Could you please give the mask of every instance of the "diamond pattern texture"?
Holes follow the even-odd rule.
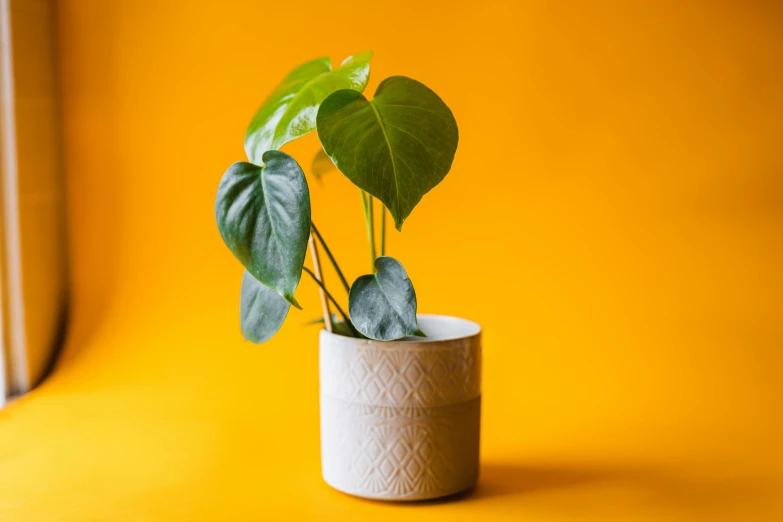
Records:
[[[327,333],[321,339],[320,369],[321,393],[347,402],[383,406],[443,406],[467,401],[480,395],[480,337],[443,341],[382,343],[334,336]]]
[[[326,482],[339,490],[363,497],[393,500],[419,500],[444,496],[470,488],[477,481],[479,456],[481,351],[480,334],[466,339],[441,341],[380,343],[337,336],[322,332],[320,354],[322,471]]]

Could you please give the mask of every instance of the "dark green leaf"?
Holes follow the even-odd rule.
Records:
[[[405,77],[398,76],[386,79],[379,86],[371,102],[354,90],[337,90],[322,102],[317,117],[318,136],[325,151],[336,165],[353,183],[381,200],[393,216],[398,231],[421,198],[444,178],[450,169],[458,143],[458,131],[456,122],[450,110],[437,95],[421,83]]]
[[[396,259],[383,255],[375,260],[376,274],[360,276],[353,284],[349,296],[349,311],[351,322],[358,331],[369,338],[382,341],[394,340],[409,336],[425,336],[418,328],[416,313],[417,305],[415,290],[402,265]]]
[[[285,319],[290,308],[290,304],[276,292],[258,281],[246,270],[243,276],[240,300],[240,323],[242,334],[246,340],[256,343],[262,343],[268,340],[278,331]]]
[[[223,240],[238,259],[257,280],[276,291],[294,306],[300,308],[293,295],[300,279],[306,252],[310,228],[310,197],[304,174],[294,159],[281,151],[267,151],[262,158],[266,166],[260,167],[243,161],[233,164],[224,175],[219,186],[215,205],[216,219]]]
[[[336,168],[328,156],[321,147],[313,159],[311,167],[311,172],[316,179],[320,179],[323,175]]]
[[[330,58],[320,58],[306,63],[293,70],[262,104],[248,127],[245,138],[245,149],[249,160],[253,163],[260,164],[262,154],[268,150],[277,149],[288,142],[305,135],[315,129],[315,122],[317,110],[321,102],[331,93],[340,89],[351,89],[363,92],[369,77],[369,62],[372,54],[369,50],[346,59],[337,70],[332,70]]]

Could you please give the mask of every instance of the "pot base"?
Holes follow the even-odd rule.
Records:
[[[374,496],[362,494],[358,494],[343,490],[324,479],[324,482],[333,489],[341,493],[352,497],[382,502],[401,503],[409,503],[424,502],[445,499],[452,497],[457,500],[474,489],[478,480],[477,476],[471,485],[463,489],[449,493],[435,496],[413,496],[402,498],[378,496]]]
[[[354,404],[337,399],[321,396],[322,425],[322,475],[327,484],[338,490],[355,496],[379,500],[402,501],[428,500],[452,495],[472,488],[478,480],[479,427],[481,396],[459,404],[435,407],[407,406],[400,407]]]

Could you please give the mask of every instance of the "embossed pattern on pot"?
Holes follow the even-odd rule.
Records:
[[[444,496],[470,488],[478,478],[480,415],[481,346],[479,326],[458,319],[435,316],[420,316],[420,325],[426,332],[428,326],[449,327],[452,322],[462,327],[455,330],[461,337],[440,339],[402,341],[385,343],[348,338],[322,332],[320,353],[322,466],[325,482],[342,491],[364,497],[391,500],[419,500]]]

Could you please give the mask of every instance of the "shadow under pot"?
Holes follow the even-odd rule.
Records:
[[[419,327],[428,337],[382,342],[341,336],[322,330],[320,338],[320,389],[322,472],[324,480],[337,490],[364,498],[395,501],[425,500],[451,495],[471,488],[478,480],[481,390],[481,329],[476,323],[453,317],[434,315],[418,315]]]

